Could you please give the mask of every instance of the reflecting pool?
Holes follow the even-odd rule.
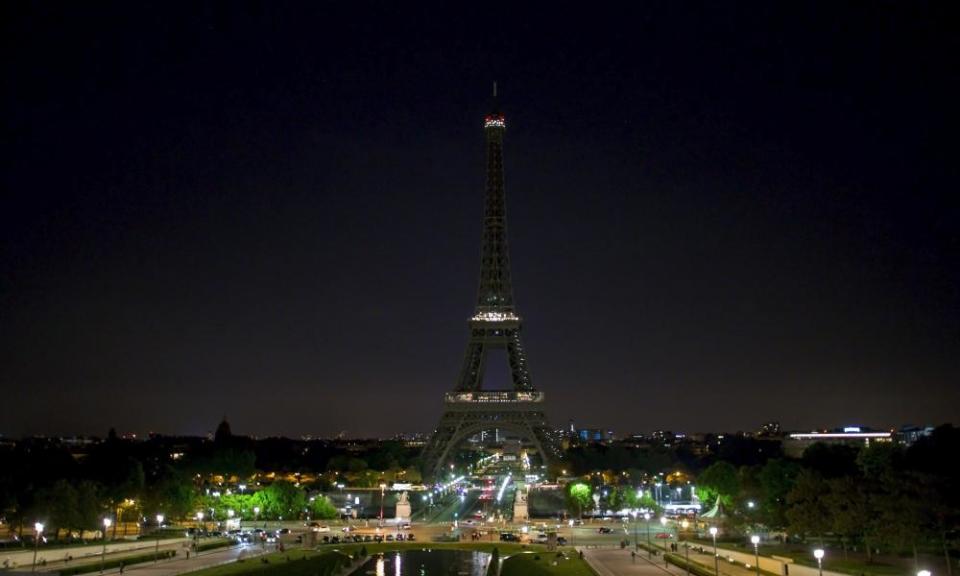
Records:
[[[381,555],[375,554],[362,566],[353,572],[354,576],[485,576],[489,554],[475,551],[440,550],[423,549],[388,552]]]

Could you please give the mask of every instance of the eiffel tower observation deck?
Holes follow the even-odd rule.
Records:
[[[515,311],[508,244],[503,165],[503,142],[506,125],[506,118],[496,107],[484,120],[487,154],[487,177],[484,209],[479,286],[475,312],[469,320],[469,338],[460,374],[454,390],[444,396],[444,413],[423,454],[423,471],[428,477],[437,478],[457,447],[469,438],[485,431],[496,429],[519,436],[533,451],[538,453],[544,466],[558,457],[558,451],[551,437],[544,409],[545,395],[533,386],[521,340],[522,319]],[[505,390],[482,390],[483,378],[489,351],[505,348],[513,387]]]

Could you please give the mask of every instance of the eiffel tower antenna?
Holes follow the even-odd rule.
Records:
[[[453,392],[445,394],[445,412],[422,456],[423,473],[430,478],[439,478],[444,466],[453,455],[456,448],[468,438],[490,430],[505,431],[520,437],[538,453],[545,466],[560,456],[555,443],[551,438],[544,410],[544,394],[533,387],[521,339],[521,319],[515,311],[508,245],[502,147],[506,125],[505,116],[499,112],[494,102],[494,111],[485,117],[484,125],[487,147],[487,176],[482,233],[479,286],[474,315],[469,320],[469,337],[460,374]],[[506,349],[513,388],[506,390],[483,390],[482,385],[485,366],[490,350]]]
[[[497,97],[497,83],[495,80],[493,83],[493,97],[495,101]]]

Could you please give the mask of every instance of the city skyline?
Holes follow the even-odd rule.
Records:
[[[277,6],[268,23],[255,11],[178,7],[60,5],[48,11],[29,5],[4,8],[10,30],[4,103],[9,113],[0,226],[0,394],[0,435],[106,434],[106,430],[202,435],[225,413],[238,432],[258,436],[349,435],[383,437],[399,431],[428,432],[441,416],[443,394],[455,387],[476,289],[484,179],[483,122],[494,80],[508,124],[504,161],[514,284],[529,363],[556,429],[570,420],[617,430],[734,431],[777,419],[787,429],[956,423],[960,414],[960,258],[956,168],[949,156],[956,89],[942,74],[951,42],[935,6],[766,6],[746,16],[722,7],[639,6],[629,19],[608,12],[539,22],[533,10],[497,21],[463,7],[444,13],[392,10],[366,21],[345,7]],[[509,387],[509,371],[489,373],[488,386]],[[344,25],[319,36],[314,27],[332,19]],[[557,37],[557,25],[577,28],[577,37]]]

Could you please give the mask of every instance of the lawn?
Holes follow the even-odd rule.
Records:
[[[591,568],[572,550],[561,553],[532,553],[517,554],[504,560],[501,569],[501,576],[596,576]]]

